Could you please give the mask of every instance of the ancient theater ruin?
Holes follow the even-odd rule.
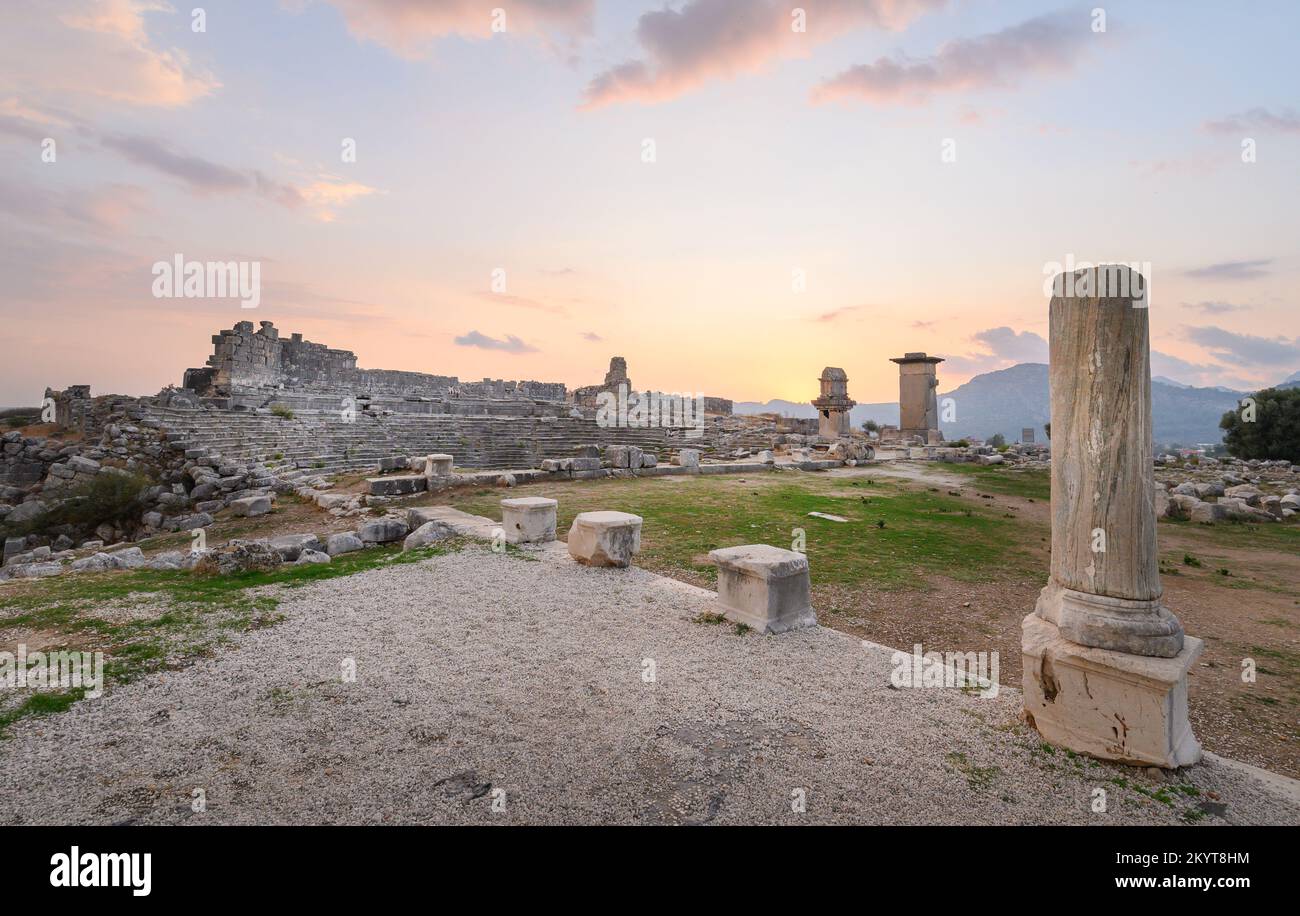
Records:
[[[360,368],[356,353],[280,332],[271,321],[242,321],[214,335],[206,365],[186,370],[179,383],[150,396],[96,395],[83,383],[46,389],[43,415],[57,430],[46,438],[5,432],[0,462],[0,523],[26,525],[97,474],[137,473],[155,480],[139,516],[64,536],[111,543],[204,526],[215,511],[279,493],[323,487],[330,474],[370,472],[369,493],[377,501],[471,482],[512,484],[553,477],[588,479],[606,476],[747,473],[773,469],[820,470],[875,460],[907,459],[996,462],[1036,461],[1046,447],[1027,446],[996,454],[987,446],[942,447],[935,407],[935,358],[914,352],[899,360],[904,427],[883,426],[877,435],[853,426],[847,374],[837,366],[824,368],[812,403],[817,419],[734,414],[732,400],[700,392],[673,395],[633,389],[626,358],[614,356],[602,382],[569,390],[563,382],[490,379],[463,381],[452,375],[408,370]],[[688,425],[665,421],[668,412],[635,408],[687,399],[692,403]],[[7,556],[24,558],[44,546],[38,533],[7,539]],[[600,408],[617,402],[617,423]]]

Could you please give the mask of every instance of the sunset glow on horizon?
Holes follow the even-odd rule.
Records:
[[[207,3],[201,32],[189,9],[133,0],[7,3],[0,35],[0,269],[3,273],[0,406],[38,404],[46,385],[91,384],[94,393],[150,394],[206,361],[211,334],[247,319],[357,354],[359,366],[585,385],[601,381],[612,355],[625,356],[635,386],[752,401],[812,399],[823,366],[843,366],[859,403],[897,399],[896,355],[915,350],[941,356],[940,387],[947,390],[984,371],[1046,360],[1045,265],[1067,261],[1151,263],[1153,373],[1187,384],[1255,389],[1300,370],[1295,241],[1300,235],[1294,5],[1262,2],[1226,15],[1218,4],[1108,3],[1103,31],[1089,7],[1024,2],[692,0],[674,3],[476,2]],[[155,298],[151,266],[176,258],[260,263],[260,305],[246,310],[233,298]],[[792,30],[792,10],[805,12],[806,30]]]

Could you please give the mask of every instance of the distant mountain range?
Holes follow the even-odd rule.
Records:
[[[986,438],[1001,432],[1009,442],[1018,441],[1023,428],[1033,427],[1036,441],[1046,442],[1044,424],[1050,420],[1048,366],[1040,363],[1027,363],[979,375],[950,391],[940,393],[938,397],[955,399],[956,421],[939,424],[946,439],[957,439],[967,436]],[[1248,392],[1219,387],[1195,387],[1157,376],[1152,383],[1154,438],[1158,444],[1218,443],[1223,435],[1217,424],[1224,413],[1234,408]],[[734,413],[744,415],[772,412],[791,417],[814,418],[817,411],[809,404],[776,399],[765,403],[735,402]],[[900,419],[897,402],[859,404],[850,411],[853,426],[857,427],[868,419],[895,426]],[[1300,371],[1275,387],[1300,387]]]

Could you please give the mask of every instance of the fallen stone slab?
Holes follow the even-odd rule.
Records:
[[[18,554],[12,556],[6,561],[6,565],[23,565],[48,560],[52,554],[52,548],[49,546],[41,546],[27,552]]]
[[[100,463],[91,459],[76,454],[67,460],[67,467],[71,470],[78,473],[93,474],[97,473],[101,467]]]
[[[408,523],[416,529],[432,521],[444,522],[456,535],[481,540],[491,541],[498,532],[504,533],[502,526],[498,523],[485,517],[472,515],[448,506],[414,507],[407,512]]]
[[[427,546],[455,536],[455,531],[447,524],[441,521],[428,521],[415,528],[405,539],[403,543],[403,552]]]
[[[140,547],[132,547],[106,554],[111,568],[118,569],[134,569],[144,566],[147,561]]]
[[[770,466],[761,462],[730,462],[728,463],[710,463],[698,465],[698,470],[701,475],[707,475],[753,473],[758,473],[768,471]],[[830,466],[838,466],[841,462],[829,462]]]
[[[147,569],[158,571],[178,571],[184,568],[186,554],[179,551],[169,551],[149,559],[145,565]]]
[[[314,500],[320,508],[328,510],[338,508],[349,508],[353,507],[357,504],[358,500],[357,496],[348,494],[336,493],[323,493],[315,495]]]
[[[1276,520],[1275,516],[1264,508],[1250,505],[1244,499],[1228,497],[1218,499],[1219,504],[1225,507],[1231,519],[1243,521],[1253,521],[1270,522]]]
[[[93,571],[98,571],[112,568],[111,562],[106,553],[96,553],[90,556],[81,558],[73,561],[70,566],[70,570],[74,572]]]
[[[303,533],[301,534],[290,534],[274,537],[269,540],[269,546],[278,553],[285,561],[290,562],[296,561],[305,550],[324,551],[326,546],[315,533]]]
[[[270,496],[260,495],[231,500],[230,507],[233,514],[240,517],[256,517],[270,512],[272,504]]]
[[[219,549],[206,551],[196,559],[192,567],[197,574],[204,575],[229,575],[237,573],[270,571],[279,568],[283,563],[281,556],[264,541],[242,541],[234,540]]]
[[[409,524],[397,518],[382,518],[366,522],[358,531],[358,535],[362,542],[367,544],[386,543],[402,539],[409,533]]]
[[[15,523],[29,521],[41,515],[47,508],[46,503],[39,500],[28,500],[15,507],[6,518],[7,523]]]
[[[797,462],[795,465],[799,470],[806,471],[817,471],[834,469],[842,466],[843,462],[836,460],[827,460],[816,459]]]
[[[327,540],[326,552],[331,557],[364,549],[366,545],[356,534],[349,532],[331,534]]]
[[[680,476],[690,474],[695,474],[694,469],[667,464],[660,464],[650,467],[644,467],[636,472],[636,476],[641,477],[676,476]]]
[[[4,573],[13,578],[41,578],[59,575],[64,572],[64,566],[58,562],[47,562],[43,563],[13,564],[4,568]]]
[[[191,530],[206,527],[212,524],[213,519],[210,514],[201,512],[187,516],[166,520],[165,525],[170,531]]]
[[[426,490],[426,477],[422,475],[403,475],[367,479],[368,494],[376,496],[396,496],[409,495]]]

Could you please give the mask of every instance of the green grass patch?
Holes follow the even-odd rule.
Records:
[[[991,582],[1010,576],[1036,580],[1042,576],[1043,560],[1022,547],[1024,521],[1002,519],[1001,514],[942,493],[907,488],[893,481],[792,474],[760,474],[743,482],[731,475],[602,480],[594,482],[532,485],[518,488],[520,495],[549,495],[559,498],[558,525],[563,534],[577,513],[599,509],[630,512],[643,517],[641,565],[663,572],[683,571],[712,584],[717,572],[706,556],[715,548],[758,543],[791,548],[799,528],[804,532],[804,545],[816,583],[900,589],[923,588],[926,573],[972,582]],[[491,518],[500,517],[498,493],[464,495],[453,503],[458,509]],[[808,516],[813,511],[844,517],[843,523]]]
[[[403,553],[398,545],[381,546],[335,557],[330,564],[286,565],[273,571],[202,577],[189,572],[141,570],[87,573],[33,581],[24,591],[0,598],[0,628],[22,628],[57,634],[69,643],[64,648],[104,652],[104,688],[124,684],[157,670],[180,667],[230,642],[233,634],[272,626],[284,620],[275,590],[300,588],[311,583],[382,567],[412,563],[459,549],[464,542],[457,539]],[[0,707],[0,738],[10,725],[24,717],[57,713],[83,697],[84,690],[41,692]],[[157,614],[114,620],[112,611],[135,608],[152,603],[160,608]]]
[[[1213,552],[1213,548],[1220,547],[1255,551],[1262,550],[1272,551],[1293,557],[1300,554],[1300,525],[1290,522],[1260,523],[1230,523],[1202,524],[1185,520],[1161,519],[1160,527],[1168,526],[1185,534]]]
[[[702,612],[692,618],[692,622],[704,625],[718,625],[726,623],[727,619],[725,615],[721,613]]]
[[[944,757],[954,769],[964,775],[970,788],[977,791],[981,791],[989,788],[1001,771],[998,766],[981,767],[975,766],[963,752],[951,752]]]
[[[970,478],[970,485],[981,491],[1044,501],[1050,501],[1050,471],[1040,468],[1015,469],[1005,466],[992,466],[963,463],[942,463],[926,468],[937,474],[950,474]]]

